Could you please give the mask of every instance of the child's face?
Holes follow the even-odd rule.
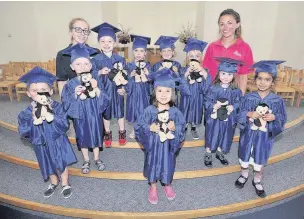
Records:
[[[109,36],[104,36],[100,38],[99,41],[100,47],[102,51],[108,53],[108,52],[112,52],[114,48],[115,42],[113,38]]]
[[[233,73],[223,72],[225,71],[220,71],[219,73],[219,77],[220,81],[224,84],[228,84],[231,83],[232,79],[233,81],[234,75]]]
[[[75,74],[79,74],[85,72],[90,72],[92,67],[92,65],[89,59],[82,57],[80,58],[79,58],[73,61],[73,63],[69,66],[77,73]]]
[[[37,83],[34,83],[30,84],[28,88],[27,89],[27,95],[32,99],[36,102],[37,92],[49,92],[50,96],[51,95],[53,94],[53,90],[48,84],[41,82]]]
[[[142,60],[144,60],[146,55],[146,50],[143,48],[137,48],[133,50],[134,59],[137,61]]]
[[[73,30],[70,33],[70,34],[72,38],[72,43],[75,44],[80,43],[78,44],[83,44],[87,41],[89,34],[89,28],[87,23],[81,20],[77,20],[74,24],[73,26]],[[86,33],[86,34],[84,33],[85,31]],[[79,32],[81,33],[78,33]]]
[[[162,50],[161,51],[160,53],[163,59],[166,59],[170,60],[173,56],[174,55],[174,51],[170,48],[166,48]]]
[[[219,27],[221,35],[226,38],[230,37],[235,34],[235,30],[240,26],[240,23],[236,23],[236,22],[235,18],[231,15],[225,15],[221,17],[220,18],[219,23]]]
[[[192,59],[198,60],[200,62],[202,58],[202,54],[201,51],[197,50],[191,50],[193,51],[189,51],[187,55],[189,60]]]
[[[274,86],[273,78],[271,74],[267,72],[259,72],[257,77],[255,81],[258,89],[260,91],[266,91],[270,89],[273,84]]]
[[[165,87],[159,86],[157,87],[156,88],[156,98],[157,102],[161,104],[161,105],[165,105],[169,103],[172,97],[172,88]]]

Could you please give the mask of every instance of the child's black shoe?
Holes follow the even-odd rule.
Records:
[[[256,193],[259,197],[264,198],[266,197],[266,193],[263,188],[260,182],[254,182],[254,181],[253,179],[252,184],[255,188]],[[255,186],[260,185],[261,185],[262,189],[259,189]]]
[[[58,186],[59,185],[50,184],[47,189],[44,193],[44,197],[47,198],[51,197],[54,193],[56,189]]]
[[[68,198],[72,195],[72,191],[71,186],[67,185],[65,186],[63,186],[61,193],[63,197],[64,198]]]
[[[224,165],[228,165],[229,164],[228,160],[227,160],[222,152],[216,152],[216,157],[219,161],[220,159],[220,162]]]
[[[248,179],[249,178],[245,178],[245,177],[241,175],[237,180],[236,179],[235,186],[238,188],[243,188],[246,183]],[[241,180],[243,181],[240,181]]]
[[[212,166],[212,154],[210,153],[206,153],[205,156],[204,162],[205,166],[210,167]]]

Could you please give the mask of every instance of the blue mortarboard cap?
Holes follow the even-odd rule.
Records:
[[[203,42],[205,41],[198,40],[194,38],[189,38],[187,41],[187,43],[183,51],[188,53],[190,51],[194,50],[198,50],[202,52],[203,52],[203,51],[207,45],[209,43]]]
[[[175,73],[171,70],[166,68],[163,69],[159,71],[155,72],[149,74],[148,77],[154,81],[154,88],[156,88],[158,86],[173,88],[175,88],[176,83],[175,82],[179,80],[179,78],[174,76]]]
[[[175,47],[174,43],[178,40],[178,37],[164,36],[160,36],[157,41],[156,41],[154,45],[158,45],[160,46],[160,50],[167,48],[171,48],[174,49]]]
[[[151,40],[151,38],[149,37],[134,35],[131,34],[131,40],[133,43],[133,47],[132,45],[133,50],[137,48],[142,48],[146,49],[148,44],[150,44]]]
[[[67,55],[71,56],[71,63],[72,63],[78,58],[86,58],[90,60],[90,56],[97,53],[97,50],[84,44],[77,44],[64,50],[63,53],[65,55]]]
[[[91,29],[91,30],[97,33],[98,33],[98,42],[100,38],[104,36],[109,36],[113,38],[115,42],[116,40],[116,32],[118,32],[121,30],[117,28],[105,22]]]
[[[277,65],[285,62],[286,61],[278,60],[263,60],[256,63],[252,66],[252,68],[256,68],[256,73],[262,72],[266,72],[270,73],[274,76],[277,76]]]
[[[50,86],[54,85],[53,84],[57,79],[57,77],[49,72],[38,66],[36,66],[28,72],[19,78],[19,81],[26,83],[27,85],[28,86],[33,83],[45,83],[49,85]]]
[[[218,65],[218,70],[221,71],[229,73],[236,73],[238,68],[238,65],[243,64],[243,62],[238,60],[233,59],[224,57],[215,57],[216,60],[220,62],[219,67]]]

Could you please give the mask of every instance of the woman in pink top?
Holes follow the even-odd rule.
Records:
[[[247,78],[247,74],[252,71],[249,67],[253,65],[253,57],[252,52],[250,47],[241,37],[241,29],[240,16],[237,12],[232,9],[225,9],[220,15],[218,20],[219,30],[221,37],[220,39],[210,44],[207,49],[203,63],[203,67],[209,70],[213,80],[216,75],[219,63],[219,62],[214,59],[214,57],[225,57],[234,59],[242,61],[245,64],[239,67],[238,66],[237,76],[237,82],[244,95],[246,91]]]

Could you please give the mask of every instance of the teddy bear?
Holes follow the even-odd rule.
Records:
[[[80,79],[82,87],[82,90],[77,92],[76,95],[79,96],[80,100],[84,100],[88,98],[95,98],[95,97],[100,95],[100,90],[97,86],[97,85],[93,87],[91,81],[93,78],[91,73],[89,72],[84,72],[80,74]]]
[[[37,95],[35,99],[36,103],[33,107],[34,107],[35,111],[34,115],[34,119],[33,124],[35,125],[39,125],[43,123],[43,121],[52,122],[54,119],[54,115],[53,111],[50,106],[50,105],[52,101],[51,101],[49,92],[37,92]]]
[[[127,71],[123,68],[123,64],[121,62],[117,61],[118,62],[113,63],[113,67],[110,72],[108,76],[110,80],[115,82],[116,86],[125,85],[128,83],[128,76]]]
[[[250,118],[249,121],[252,122],[251,130],[259,130],[265,132],[267,132],[267,128],[266,127],[267,121],[266,121],[262,118],[254,119]],[[255,110],[258,114],[262,116],[266,114],[273,112],[270,110],[268,105],[264,103],[260,103],[256,106]]]
[[[160,128],[159,135],[161,143],[162,142],[166,141],[168,139],[174,139],[175,137],[172,133],[168,128],[169,118],[169,112],[168,110],[164,110],[157,113],[157,119],[156,123],[159,124]]]
[[[144,71],[144,68],[145,70],[147,64],[146,63],[144,60],[140,60],[135,62],[136,67],[135,72],[136,70],[135,81],[136,82],[147,82],[148,80]]]
[[[188,77],[189,82],[190,84],[194,84],[196,82],[201,83],[203,79],[202,77],[203,77],[198,70],[200,66],[200,62],[199,61],[195,59],[191,59],[189,63],[190,73]]]
[[[170,69],[176,73],[178,73],[178,68],[175,66],[173,66],[173,62],[172,60],[164,59],[161,64],[160,70],[164,68]]]
[[[214,119],[218,119],[224,121],[228,121],[228,115],[230,115],[230,111],[229,113],[227,109],[226,107],[227,107],[229,103],[227,99],[225,98],[219,98],[216,103],[216,104],[220,104],[221,106],[217,111],[214,107],[213,110],[213,112],[211,114],[211,118]]]

